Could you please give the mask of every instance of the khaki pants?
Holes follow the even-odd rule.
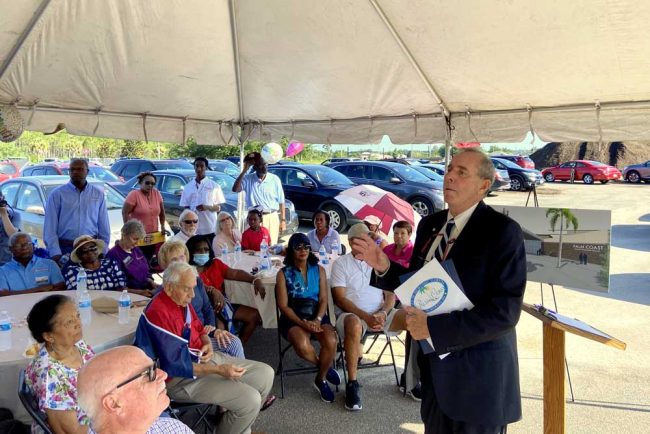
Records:
[[[167,387],[169,396],[176,401],[197,403],[216,404],[228,410],[223,416],[219,424],[215,429],[215,433],[231,434],[250,433],[253,424],[272,386],[274,377],[274,370],[269,366],[263,363],[250,360],[238,359],[219,353],[215,352],[210,363],[219,364],[228,363],[246,368],[246,371],[239,380],[234,380],[227,379],[217,374],[202,376],[195,379],[185,378],[175,378],[168,382]]]
[[[280,221],[278,212],[273,212],[268,214],[264,214],[262,222],[263,226],[267,228],[269,231],[271,239],[271,245],[274,245],[278,243],[279,235],[279,231]]]

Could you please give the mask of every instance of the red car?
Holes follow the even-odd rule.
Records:
[[[18,177],[20,173],[20,170],[17,164],[12,161],[2,161],[0,164],[0,182],[5,181],[5,180]]]
[[[517,155],[491,155],[491,157],[505,159],[512,162],[525,169],[535,169],[535,164],[533,160],[527,156]]]
[[[574,180],[581,180],[586,184],[592,184],[596,181],[600,181],[603,185],[611,180],[618,180],[622,179],[622,174],[618,169],[600,162],[587,160],[573,160],[557,166],[543,169],[542,174],[547,182],[552,182],[556,180],[561,180],[563,181],[570,180],[574,171]]]

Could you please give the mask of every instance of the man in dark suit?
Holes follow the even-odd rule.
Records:
[[[419,224],[409,270],[389,260],[370,239],[355,239],[356,250],[361,252],[357,257],[369,263],[375,270],[376,285],[393,291],[400,283],[399,276],[419,269],[431,260],[453,263],[464,292],[474,305],[472,309],[431,316],[418,309],[407,307],[407,327],[413,338],[420,341],[431,337],[435,352],[426,355],[420,351],[417,358],[421,373],[423,398],[421,412],[427,433],[504,433],[507,425],[521,419],[521,406],[515,326],[519,320],[526,282],[526,262],[522,230],[515,221],[486,205],[482,201],[494,179],[494,168],[489,158],[478,149],[466,149],[454,157],[444,177],[444,197],[450,209],[423,218]]]

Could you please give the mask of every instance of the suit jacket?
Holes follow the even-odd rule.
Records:
[[[521,419],[521,406],[515,326],[519,320],[526,282],[526,262],[523,235],[520,227],[515,221],[480,202],[451,248],[447,258],[452,260],[466,295],[474,305],[472,309],[428,317],[428,327],[436,353],[426,355],[422,353],[418,356],[424,388],[432,389],[443,412],[453,420],[480,425],[499,426]],[[392,290],[399,286],[399,275],[422,268],[431,244],[447,220],[447,210],[422,218],[418,228],[409,270],[392,261],[389,271],[375,282],[382,288]],[[452,353],[442,360],[436,354]]]

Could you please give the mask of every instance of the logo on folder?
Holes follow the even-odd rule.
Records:
[[[418,285],[413,292],[411,298],[411,305],[429,314],[433,312],[444,303],[448,293],[448,286],[446,282],[439,278],[431,278]]]

